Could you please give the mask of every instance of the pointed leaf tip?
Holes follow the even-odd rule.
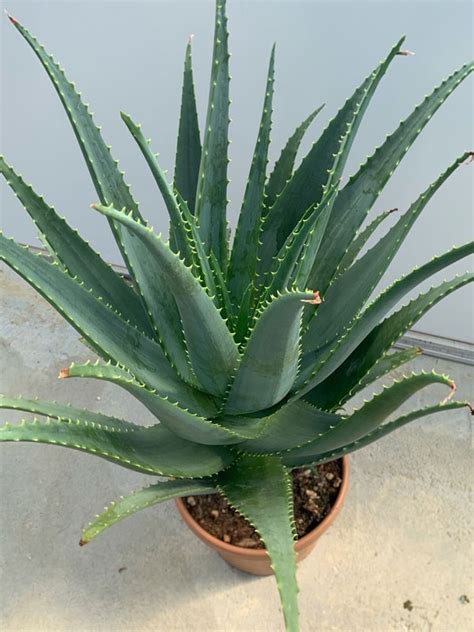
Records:
[[[14,17],[8,13],[6,9],[4,11],[10,21],[13,25],[15,25],[19,24],[19,21]]]
[[[88,544],[88,540],[85,540],[81,538],[79,542],[79,546],[81,546],[81,547],[87,544]]]
[[[69,368],[64,368],[60,370],[58,377],[60,379],[68,378],[70,374],[70,372]]]

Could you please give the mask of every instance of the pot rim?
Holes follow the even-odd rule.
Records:
[[[214,547],[228,553],[259,559],[264,559],[268,556],[266,549],[256,549],[237,546],[226,542],[212,535],[208,532],[193,518],[181,497],[175,499],[176,504],[183,519],[186,523],[200,538]],[[318,525],[303,537],[295,541],[295,549],[297,552],[312,544],[330,525],[336,517],[341,509],[348,489],[349,481],[349,457],[346,455],[342,457],[342,482],[335,500],[334,504],[329,512]]]

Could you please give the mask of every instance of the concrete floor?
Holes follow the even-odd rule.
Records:
[[[273,578],[252,578],[230,568],[186,529],[172,502],[151,508],[115,526],[87,547],[78,547],[81,527],[109,501],[153,480],[88,455],[56,447],[27,444],[5,444],[1,451],[2,532],[1,629],[5,632],[91,632],[240,631],[271,632],[284,630]],[[468,632],[473,630],[474,599],[470,484],[472,480],[471,418],[464,409],[415,423],[351,457],[351,486],[344,510],[308,560],[299,567],[300,601],[302,632],[372,632],[411,631]],[[100,382],[81,380],[57,381],[58,370],[73,361],[83,361],[92,357],[73,330],[24,283],[7,270],[1,273],[2,305],[0,320],[2,372],[0,392],[60,400],[133,419],[146,419],[144,409],[121,390]],[[412,364],[414,369],[431,368],[448,373],[457,381],[459,398],[472,398],[473,368],[423,357]],[[446,395],[442,387],[431,387],[416,397],[416,407]],[[16,420],[19,416],[2,410],[2,419]]]

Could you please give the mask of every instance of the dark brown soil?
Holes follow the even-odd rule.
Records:
[[[340,460],[309,468],[293,470],[293,488],[296,526],[298,538],[302,537],[315,528],[329,512],[335,502],[342,480],[342,461]],[[237,514],[229,505],[220,493],[200,496],[191,496],[184,499],[186,505],[193,518],[210,534],[230,544],[250,548],[265,548],[254,529],[245,518]]]

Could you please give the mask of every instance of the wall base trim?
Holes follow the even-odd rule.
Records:
[[[469,365],[474,365],[474,345],[467,342],[459,341],[431,334],[424,333],[419,331],[411,330],[400,339],[395,345],[396,348],[403,349],[414,346],[422,348],[423,354]]]

